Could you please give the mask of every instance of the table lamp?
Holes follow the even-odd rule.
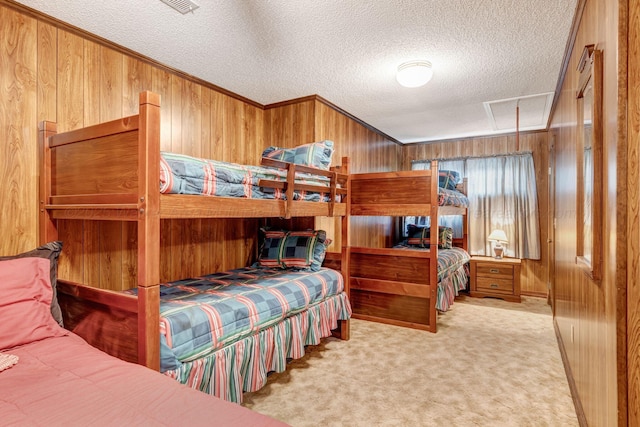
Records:
[[[492,231],[488,237],[489,241],[495,242],[494,251],[496,259],[503,259],[503,251],[504,249],[502,245],[508,243],[506,233],[502,230],[497,229]]]

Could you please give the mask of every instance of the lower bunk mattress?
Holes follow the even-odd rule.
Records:
[[[246,267],[163,284],[160,287],[160,317],[161,371],[187,385],[231,401],[242,402],[242,391],[256,391],[265,384],[268,371],[281,372],[285,370],[287,359],[295,359],[304,356],[304,346],[318,344],[320,339],[331,335],[331,330],[336,329],[339,321],[351,318],[351,307],[344,289],[344,279],[338,271],[326,268],[314,271]]]
[[[438,291],[437,295],[436,308],[441,311],[447,311],[454,302],[455,297],[459,295],[459,291],[466,289],[469,277],[469,270],[468,263],[470,259],[468,252],[461,248],[455,247],[448,249],[438,249]]]

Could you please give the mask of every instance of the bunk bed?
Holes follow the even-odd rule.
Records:
[[[215,196],[218,191],[201,191],[212,196],[197,195],[198,191],[184,191],[184,185],[173,185],[168,163],[185,160],[160,153],[160,96],[144,91],[140,96],[139,114],[59,134],[53,122],[41,122],[39,134],[41,151],[39,239],[42,243],[59,239],[57,224],[61,220],[113,221],[133,222],[137,225],[136,254],[137,286],[125,292],[97,288],[95,283],[79,283],[61,275],[58,282],[59,299],[65,318],[65,326],[98,348],[121,359],[135,362],[166,374],[190,386],[229,400],[241,402],[243,391],[255,391],[265,383],[267,371],[284,370],[287,358],[304,355],[304,345],[318,343],[319,339],[332,334],[343,339],[349,339],[349,307],[348,258],[345,246],[340,253],[326,253],[326,264],[339,271],[333,273],[333,294],[326,293],[326,278],[321,297],[306,298],[301,305],[293,306],[290,298],[279,298],[294,311],[285,311],[256,322],[256,303],[245,303],[243,307],[251,312],[249,329],[236,333],[237,340],[211,338],[213,345],[207,349],[195,346],[178,367],[166,368],[164,350],[179,338],[167,333],[167,327],[176,327],[162,312],[171,311],[171,295],[175,289],[183,289],[189,284],[202,288],[203,281],[208,283],[208,294],[217,294],[233,287],[219,284],[220,274],[242,276],[245,282],[239,286],[255,286],[261,274],[255,269],[213,274],[160,285],[161,219],[236,218],[286,218],[328,216],[341,218],[342,234],[346,236],[348,224],[348,159],[342,159],[342,166],[327,170],[279,160],[273,156],[263,159],[263,164],[271,170],[266,176],[259,176],[252,169],[250,176],[257,177],[252,186],[267,190],[267,199],[258,198],[252,188],[241,198]],[[215,329],[228,333],[227,327],[217,323],[225,313],[212,314],[212,309],[204,309],[191,324],[183,333],[211,337]],[[206,175],[219,166],[200,159],[191,159]],[[306,294],[311,291],[299,289],[301,271],[293,271],[295,292]],[[220,380],[221,372],[232,372],[234,377]],[[265,292],[280,295],[284,292],[282,287]],[[178,166],[177,178],[190,166]],[[309,182],[309,176],[320,176],[320,183]],[[329,269],[318,267],[321,274],[330,274]],[[175,194],[159,192],[161,186],[166,192],[175,189]],[[206,323],[210,330],[201,332]],[[309,199],[308,194],[322,195]],[[252,298],[244,294],[243,302]]]
[[[429,216],[431,225],[438,224],[439,215],[462,215],[463,233],[461,238],[452,239],[452,250],[438,248],[438,233],[431,233],[428,249],[401,247],[382,248],[350,246],[349,277],[353,317],[357,318],[436,332],[438,311],[446,311],[455,295],[464,284],[459,283],[461,274],[466,278],[464,271],[469,257],[468,252],[467,215],[466,180],[458,193],[461,197],[446,197],[447,190],[439,189],[438,163],[433,161],[430,170],[423,170],[354,174],[350,178],[351,197],[350,216],[388,216],[392,217]],[[452,290],[449,273],[457,275],[455,286]]]

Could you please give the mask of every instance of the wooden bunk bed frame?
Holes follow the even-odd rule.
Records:
[[[437,294],[438,233],[431,233],[431,250],[415,250],[400,248],[388,248],[350,247],[349,278],[351,292],[350,297],[355,318],[414,328],[433,332],[437,332],[437,312],[435,305]],[[438,215],[463,215],[463,238],[454,239],[453,245],[468,250],[468,225],[466,208],[438,205],[438,161],[432,161],[430,170],[423,170],[354,174],[350,178],[351,204],[349,213],[354,216],[430,216],[430,224],[438,224]],[[466,195],[466,180],[461,191]]]
[[[150,92],[141,92],[139,114],[88,127],[57,134],[55,122],[42,122],[39,126],[40,166],[39,189],[39,241],[43,243],[58,239],[57,221],[67,219],[89,220],[132,221],[137,223],[137,278],[138,296],[96,288],[90,283],[78,283],[58,277],[58,290],[65,315],[65,327],[81,335],[93,345],[117,357],[159,370],[160,364],[159,300],[160,266],[160,220],[178,218],[242,218],[335,216],[342,218],[342,246],[340,254],[328,253],[326,263],[332,268],[341,270],[345,281],[345,290],[349,296],[347,239],[348,233],[348,159],[342,158],[342,166],[326,171],[266,159],[266,164],[287,169],[287,182],[260,182],[265,186],[284,189],[288,200],[266,200],[170,194],[160,194],[160,96]],[[295,183],[295,171],[312,173],[329,177],[331,202],[293,201],[293,190],[315,190],[319,188]],[[349,321],[341,321],[335,335],[343,339],[349,339]],[[342,196],[342,202],[335,202],[337,194]],[[86,322],[82,329],[77,328],[81,322]],[[87,323],[100,323],[99,327]]]

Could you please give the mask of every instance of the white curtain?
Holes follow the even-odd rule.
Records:
[[[469,225],[469,252],[473,255],[492,255],[492,244],[486,239],[493,229],[504,229],[509,241],[505,246],[505,255],[518,258],[540,259],[539,218],[534,164],[531,153],[518,153],[511,155],[507,155],[449,160],[439,160],[439,169],[455,170],[468,179],[468,194],[470,205],[468,213]],[[452,227],[461,234],[461,217],[447,217],[440,221]],[[427,169],[430,162],[418,161],[413,163],[412,169]]]
[[[439,225],[446,226],[453,229],[453,238],[462,238],[463,236],[462,217],[458,215],[441,215],[439,218]],[[465,164],[465,160],[459,159],[455,160],[439,161],[439,170],[451,170],[459,172],[462,178],[464,176]],[[430,217],[427,216],[423,217],[407,217],[405,221],[408,224],[413,224],[426,226],[430,226]],[[430,169],[431,163],[430,161],[417,161],[412,164],[412,170],[426,170]]]

